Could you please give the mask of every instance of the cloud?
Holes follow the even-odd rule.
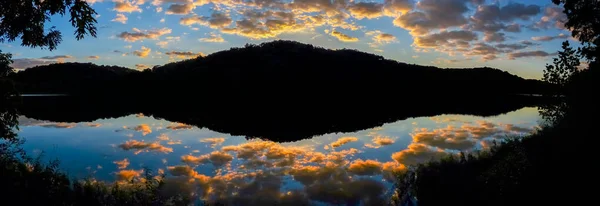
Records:
[[[141,50],[137,50],[133,51],[133,54],[139,57],[144,58],[148,56],[150,54],[151,50],[152,49],[143,46],[142,45]]]
[[[150,67],[144,64],[135,64],[136,69],[138,70],[142,70]]]
[[[426,162],[432,160],[439,159],[448,155],[449,154],[444,151],[440,149],[433,149],[429,147],[424,144],[416,143],[411,143],[407,149],[392,154],[392,158],[396,161],[401,164],[408,165],[413,165]]]
[[[92,56],[89,56],[86,58],[90,59],[94,59],[95,60],[100,59],[100,57],[96,55]]]
[[[57,61],[52,61],[40,59],[26,58],[22,58],[20,59],[13,59],[13,63],[10,66],[16,69],[24,69],[33,67],[38,66],[46,65],[50,64],[57,63]]]
[[[172,124],[166,127],[168,129],[174,130],[187,129],[192,129],[193,127],[194,126],[184,124],[182,123],[174,123],[176,124]]]
[[[100,123],[86,123],[85,125],[89,127],[93,127],[96,128],[102,126],[102,124]]]
[[[469,134],[469,130],[465,129],[460,129],[449,126],[446,128],[435,129],[431,131],[425,128],[417,130],[412,134],[413,142],[427,145],[443,149],[461,150],[465,150],[472,149],[476,145],[476,141],[471,139]]]
[[[394,140],[388,137],[377,136],[372,140],[375,144],[384,146],[385,145],[390,145],[394,143]]]
[[[520,25],[516,24],[506,25],[505,23],[511,22],[515,20],[528,20],[532,17],[540,13],[540,7],[536,5],[526,5],[519,3],[510,3],[502,7],[497,4],[487,5],[479,5],[476,11],[470,19],[471,23],[468,27],[476,31],[493,32],[498,32],[500,29],[508,32],[520,32]]]
[[[184,17],[180,19],[180,24],[183,25],[189,26],[191,25],[198,24],[211,27],[212,28],[218,29],[219,28],[223,28],[231,24],[232,20],[230,16],[226,13],[217,12],[213,12],[210,17],[206,17],[196,16],[196,15],[188,17]]]
[[[361,19],[365,18],[370,19],[377,18],[383,16],[383,4],[372,2],[361,2],[357,3],[351,3],[351,4],[347,6],[347,8],[351,15],[357,19]]]
[[[145,151],[153,151],[165,153],[169,153],[173,152],[173,149],[162,145],[158,142],[148,143],[143,141],[131,140],[130,141],[126,141],[125,143],[119,145],[118,147],[122,148],[122,149],[127,151],[132,150],[136,150],[134,154],[138,154]]]
[[[212,163],[215,167],[219,167],[223,166],[227,164],[233,160],[233,156],[223,151],[214,151],[209,154],[207,154],[199,156],[185,155],[181,157],[182,161],[182,162],[195,165],[202,164]]]
[[[181,157],[182,162],[189,164],[197,165],[201,164],[205,164],[210,163],[209,157],[208,155],[196,156],[189,155],[185,155]]]
[[[529,47],[530,45],[522,43],[515,43],[511,44],[496,44],[495,47],[501,49],[507,49],[511,51],[523,49]]]
[[[530,51],[518,52],[510,53],[508,54],[508,58],[512,60],[519,58],[536,57],[545,57],[552,56],[555,54],[546,52],[544,51],[539,50],[535,51]]]
[[[218,137],[216,138],[207,138],[200,140],[200,142],[207,143],[209,143],[210,146],[214,148],[216,146],[222,144],[225,140],[226,139],[222,137]]]
[[[368,160],[364,161],[360,159],[358,159],[349,164],[348,170],[349,172],[358,175],[373,175],[380,174],[382,170],[382,163],[372,160]]]
[[[181,176],[192,177],[192,178],[198,175],[198,174],[194,169],[187,165],[179,165],[177,166],[171,166],[167,167],[167,169],[171,175],[176,176]]]
[[[504,33],[494,32],[485,32],[484,35],[484,39],[482,39],[486,42],[503,42],[507,39],[506,38]]]
[[[548,5],[544,10],[544,14],[539,21],[535,23],[528,27],[529,28],[535,30],[555,28],[558,29],[565,29],[564,25],[567,21],[567,17],[565,13],[563,12],[564,8],[560,6],[552,5]]]
[[[120,161],[116,161],[112,162],[115,163],[117,165],[118,169],[123,169],[127,168],[127,167],[130,163],[128,159],[126,158]]]
[[[399,14],[405,13],[413,9],[414,5],[413,6],[412,0],[384,0],[384,6],[383,11],[384,15],[392,17],[396,17],[401,15]]]
[[[160,41],[156,43],[156,45],[162,48],[166,48],[169,42],[167,41]]]
[[[535,41],[551,41],[557,39],[567,39],[568,37],[569,36],[562,33],[556,36],[540,36],[532,37],[531,39]]]
[[[53,56],[45,56],[38,59],[51,60],[56,60],[61,61],[59,60],[74,58],[73,56],[69,55],[57,55]]]
[[[115,2],[114,11],[126,13],[138,12],[142,12],[142,9],[138,7],[140,6],[136,4],[134,4],[126,0],[112,0]]]
[[[394,25],[408,30],[413,36],[424,35],[435,29],[444,29],[455,26],[460,26],[466,24],[467,20],[463,14],[469,11],[465,0],[421,0],[416,5],[419,11],[414,10],[398,17],[393,22]]]
[[[330,144],[332,146],[330,147],[336,148],[348,143],[357,141],[359,140],[355,137],[342,137],[340,138],[334,142]]]
[[[135,28],[134,27],[133,32],[123,32],[116,36],[128,42],[133,42],[140,41],[146,39],[157,39],[161,36],[168,34],[169,34],[173,31],[171,29],[165,28],[160,29],[156,30],[144,31]]]
[[[57,128],[68,129],[73,128],[78,124],[74,123],[43,123],[36,125],[39,126],[47,128]]]
[[[130,182],[131,181],[135,178],[140,177],[143,172],[143,170],[121,170],[117,172],[116,175],[118,181]]]
[[[189,51],[168,51],[170,52],[165,52],[165,54],[171,57],[176,57],[180,59],[194,58],[200,56],[204,56],[204,54],[200,52],[196,53]]]
[[[88,4],[92,5],[98,2],[103,2],[103,0],[85,0]]]
[[[470,46],[469,42],[472,41],[477,40],[477,34],[471,31],[443,31],[439,33],[435,33],[423,36],[416,37],[413,44],[417,47],[424,48],[434,48],[442,50],[449,49],[457,49],[454,47],[460,47],[464,48]]]
[[[117,14],[115,18],[110,21],[119,22],[123,24],[127,24],[126,23],[128,19],[124,14],[119,14],[121,13]]]
[[[171,14],[186,15],[192,12],[195,8],[196,6],[192,3],[188,3],[186,4],[171,4],[167,9],[165,13],[167,14]]]
[[[357,42],[358,40],[358,38],[350,36],[347,35],[338,31],[332,30],[334,31],[331,31],[330,35],[334,37],[343,42]]]
[[[504,129],[504,130],[516,133],[526,133],[528,134],[534,132],[534,129],[532,128],[517,126],[513,124],[505,124],[507,125],[503,125]]]
[[[225,41],[222,37],[221,35],[212,33],[207,37],[198,39],[200,40],[198,41],[205,42],[219,42],[217,43],[225,42]]]

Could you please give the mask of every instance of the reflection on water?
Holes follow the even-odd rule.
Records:
[[[406,170],[407,166],[461,151],[469,151],[487,148],[496,141],[533,132],[537,126],[538,114],[536,108],[524,108],[513,112],[493,117],[482,117],[459,115],[447,115],[413,118],[386,124],[379,127],[348,133],[332,133],[294,142],[282,143],[259,139],[247,140],[245,136],[233,136],[184,124],[162,120],[140,114],[110,119],[104,119],[91,122],[67,123],[34,120],[21,116],[19,120],[21,128],[19,135],[27,140],[24,146],[29,153],[43,152],[47,159],[59,159],[63,168],[71,175],[79,177],[90,175],[100,180],[113,181],[128,181],[141,178],[145,167],[167,174],[165,181],[172,191],[199,197],[211,201],[227,201],[231,203],[259,204],[269,200],[284,204],[301,204],[312,201],[334,204],[352,204],[360,202],[367,204],[378,204],[386,194],[390,195],[394,172]]]

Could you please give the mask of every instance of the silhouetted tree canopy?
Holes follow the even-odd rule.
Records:
[[[20,37],[22,46],[47,48],[53,51],[61,41],[62,37],[61,33],[52,26],[47,33],[45,23],[50,20],[50,17],[57,14],[61,15],[69,14],[72,26],[76,28],[75,35],[78,40],[83,38],[87,35],[96,36],[96,29],[95,25],[96,21],[94,17],[96,13],[85,0],[2,0],[0,4],[0,42],[11,42]]]
[[[10,67],[10,64],[12,64],[12,54],[8,53],[7,54],[3,53],[0,49],[0,78],[6,77],[14,72],[12,67]]]
[[[565,23],[566,28],[572,31],[572,36],[581,41],[584,46],[581,51],[584,56],[592,63],[593,63],[600,58],[600,50],[598,50],[598,46],[600,46],[600,1],[596,0],[551,0],[556,4],[562,4],[564,8],[564,12],[568,19]]]
[[[546,68],[543,72],[543,80],[552,84],[558,85],[562,87],[564,86],[575,72],[577,72],[577,68],[580,64],[579,57],[574,49],[570,47],[569,42],[565,41],[562,45],[562,51],[558,51],[558,57],[553,59],[553,65],[546,65]]]

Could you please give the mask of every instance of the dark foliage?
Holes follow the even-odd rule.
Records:
[[[582,54],[587,58],[589,62],[594,62],[600,59],[600,51],[598,48],[600,45],[600,1],[596,0],[551,0],[556,4],[560,5],[564,7],[564,12],[568,19],[565,23],[565,27],[572,31],[572,36],[578,39],[584,45],[581,49]]]
[[[46,21],[49,21],[51,16],[56,15],[64,15],[68,13],[70,16],[70,22],[76,30],[75,35],[78,40],[83,38],[87,35],[96,36],[96,29],[95,25],[96,21],[94,17],[96,13],[84,0],[4,0],[0,2],[0,28],[0,42],[11,42],[20,37],[22,46],[47,48],[53,51],[61,41],[62,37],[61,32],[50,26],[50,31],[46,33],[47,26],[45,26]]]
[[[179,122],[228,134],[246,136],[250,138],[258,137],[281,142],[294,141],[322,134],[338,132],[352,132],[370,128],[412,117],[429,116],[444,114],[459,114],[485,116],[499,115],[528,106],[536,106],[549,101],[545,98],[522,96],[502,96],[482,98],[460,99],[449,101],[442,101],[453,96],[438,96],[426,98],[418,98],[403,102],[377,100],[335,100],[329,103],[318,102],[308,105],[298,105],[299,108],[283,105],[261,105],[265,102],[230,102],[206,100],[201,96],[196,101],[189,97],[173,98],[166,98],[156,97],[152,100],[140,100],[135,97],[115,97],[111,98],[99,97],[93,97],[61,96],[59,97],[24,97],[19,110],[22,114],[30,118],[60,122],[71,122],[92,121],[103,118],[114,118],[138,113],[175,122]]]

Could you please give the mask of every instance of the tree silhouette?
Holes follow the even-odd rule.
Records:
[[[577,70],[577,68],[580,64],[579,57],[574,49],[570,47],[569,42],[565,41],[562,45],[562,51],[558,51],[558,57],[553,59],[553,65],[546,65],[546,68],[543,72],[543,80],[549,83],[557,85],[563,87],[568,82],[571,77]]]
[[[578,39],[584,45],[581,50],[581,53],[588,59],[590,63],[593,63],[600,58],[600,50],[597,49],[600,44],[600,1],[596,0],[553,0],[554,3],[558,5],[563,5],[565,13],[568,19],[565,23],[566,28],[572,31],[572,36]]]
[[[11,60],[12,56],[10,53],[4,54],[0,49],[0,78],[6,77],[14,72],[12,67],[10,67],[10,63],[11,65],[13,61]]]
[[[52,27],[49,32],[45,33],[45,22],[50,20],[50,17],[57,14],[64,15],[69,12],[71,25],[76,28],[75,35],[78,41],[88,34],[94,37],[96,36],[96,30],[95,23],[97,22],[93,16],[97,13],[83,0],[7,0],[0,2],[0,36],[0,42],[11,42],[20,37],[22,46],[47,48],[53,51],[61,41],[62,37],[61,32]]]

